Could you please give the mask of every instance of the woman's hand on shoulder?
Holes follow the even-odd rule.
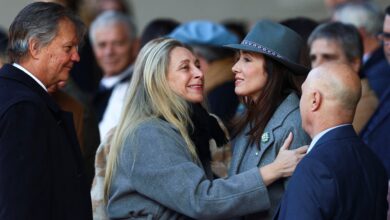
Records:
[[[300,160],[305,156],[308,146],[306,145],[293,150],[288,150],[291,144],[293,139],[292,133],[290,132],[279,151],[278,155],[272,163],[260,168],[260,173],[266,186],[272,183],[276,180],[283,177],[287,177],[291,176]]]
[[[276,166],[277,170],[280,174],[280,177],[287,177],[291,176],[300,160],[305,156],[308,148],[308,145],[302,146],[298,148],[293,150],[289,150],[289,148],[292,142],[293,137],[292,132],[290,132],[279,151],[279,152],[274,162]]]

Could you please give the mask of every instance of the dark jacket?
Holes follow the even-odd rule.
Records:
[[[383,49],[384,48],[380,47],[378,49],[374,51],[368,60],[364,63],[360,74],[364,77],[368,79],[370,86],[375,92],[378,98],[382,97],[385,91],[389,86],[390,82],[390,66],[384,54]]]
[[[390,129],[390,88],[388,88],[381,99],[378,107],[369,121],[365,127],[360,134],[360,135],[363,140],[374,152],[380,159],[385,167],[387,171],[388,178],[390,178],[390,137],[389,133]]]
[[[298,165],[293,175],[290,180],[287,190],[284,195],[279,212],[278,219],[301,220],[319,220],[323,219],[342,220],[350,219],[359,220],[379,220],[386,219],[387,213],[387,198],[388,182],[384,168],[378,159],[373,153],[359,138],[356,134],[352,126],[349,125],[336,128],[328,132],[321,137],[310,152],[306,155]]]
[[[44,89],[28,75],[11,65],[7,64],[0,71],[0,219],[35,219],[39,220],[52,219],[58,220],[67,219],[92,219],[91,203],[80,152],[71,114],[62,111]]]

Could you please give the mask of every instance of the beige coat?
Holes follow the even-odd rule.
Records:
[[[353,122],[353,126],[356,132],[359,134],[373,114],[378,106],[379,101],[373,90],[371,88],[369,84],[367,79],[363,79],[361,80],[362,88],[362,95],[360,100],[358,103],[355,115]]]

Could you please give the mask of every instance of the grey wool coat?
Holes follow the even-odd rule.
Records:
[[[256,144],[248,146],[248,138],[246,134],[250,128],[248,126],[233,142],[233,152],[231,164],[229,172],[229,176],[240,174],[257,167],[261,167],[271,163],[274,161],[284,141],[287,137],[290,131],[293,133],[293,141],[289,149],[294,149],[304,145],[310,144],[310,138],[304,131],[301,126],[301,118],[299,110],[299,97],[294,93],[290,93],[279,106],[265,127],[260,143],[260,150]],[[263,181],[261,179],[261,189],[263,189],[262,197],[258,197],[257,200],[260,200],[262,205],[261,211],[248,215],[242,216],[242,219],[254,219],[258,220],[265,219],[272,219],[273,215],[276,210],[285,190],[286,184],[288,179],[284,178],[275,182],[267,187],[265,186]]]
[[[140,124],[132,135],[127,138],[120,154],[117,168],[112,180],[107,210],[110,219],[221,219],[235,217],[258,211],[267,204],[260,198],[267,197],[267,191],[262,183],[259,170],[254,168],[235,176],[225,179],[216,179],[212,181],[206,178],[205,172],[201,166],[194,162],[190,154],[186,149],[184,140],[176,128],[167,122],[156,117]]]

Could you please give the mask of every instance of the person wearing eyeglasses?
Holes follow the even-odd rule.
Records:
[[[376,111],[369,121],[366,126],[362,131],[360,135],[365,143],[375,152],[385,166],[387,173],[389,179],[390,177],[390,137],[388,132],[390,128],[390,85],[388,85],[387,89],[382,97],[381,97],[379,105]],[[383,47],[385,55],[389,66],[390,64],[390,4],[386,9],[386,15],[384,21],[383,28],[383,32],[378,36],[383,42]],[[390,210],[388,213],[388,220],[390,216]],[[389,192],[388,197],[390,203],[390,194]],[[389,191],[390,189],[390,181],[389,183]]]
[[[361,1],[359,2],[350,2],[335,9],[332,19],[334,21],[338,21],[345,24],[351,24],[357,28],[363,44],[363,50],[364,54],[362,58],[362,64],[359,72],[360,78],[365,78],[371,88],[379,99],[382,96],[390,83],[390,66],[389,66],[383,51],[381,37],[378,38],[378,33],[382,33],[383,21],[383,9],[381,8],[375,3],[371,1]]]
[[[360,135],[367,145],[369,145],[378,156],[383,162],[387,170],[388,175],[390,178],[390,137],[388,134],[390,127],[390,84],[380,101],[379,105],[376,111],[373,115],[370,120],[362,131]],[[386,9],[386,14],[383,26],[383,32],[379,35],[383,42],[383,47],[385,55],[389,66],[390,64],[390,4]]]

